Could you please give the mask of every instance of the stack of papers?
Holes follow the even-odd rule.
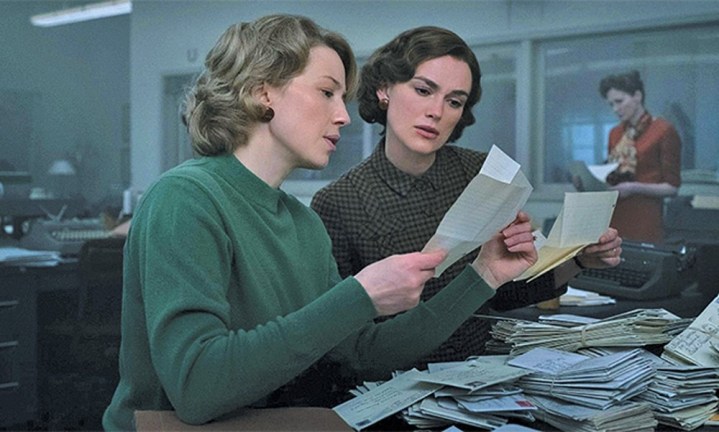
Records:
[[[696,195],[692,198],[691,203],[692,207],[696,209],[719,209],[719,196],[701,195]]]
[[[536,348],[511,360],[508,364],[533,371],[533,373],[522,378],[517,382],[527,395],[545,395],[590,408],[605,410],[618,405],[646,391],[655,371],[651,361],[642,356],[639,349],[626,350],[604,356],[594,357],[546,348]]]
[[[618,163],[598,164],[588,165],[583,161],[573,161],[570,165],[569,169],[571,175],[579,178],[581,182],[581,191],[604,191],[608,189],[608,185],[606,181],[607,176],[618,167]]]
[[[704,424],[710,424],[712,415],[717,412],[717,399],[715,392],[719,385],[719,368],[681,365],[676,366],[646,350],[640,349],[642,357],[650,361],[657,371],[653,377],[647,390],[636,397],[634,401],[648,403],[653,412],[655,417],[659,422],[678,429],[692,430]],[[611,348],[603,347],[582,349],[577,352],[592,357],[602,356],[619,352],[620,348]]]
[[[536,395],[527,396],[539,409],[536,413],[537,418],[563,431],[570,432],[580,431],[585,432],[601,431],[644,432],[652,432],[658,423],[654,418],[652,412],[647,404],[631,402],[624,403],[605,410],[595,409],[569,403],[553,398]]]
[[[715,367],[719,367],[719,296],[717,296],[702,312],[688,327],[665,346],[661,357],[675,364],[683,364]]]
[[[390,416],[399,412],[430,395],[443,386],[443,385],[423,382],[418,379],[428,373],[413,369],[403,373],[398,373],[390,380],[377,385],[365,384],[366,392],[335,407],[333,409],[349,426],[356,430],[364,429]]]
[[[513,384],[521,377],[531,372],[524,369],[506,365],[506,356],[479,357],[463,362],[437,363],[428,365],[428,371],[421,372],[414,369],[406,373],[396,372],[391,380],[381,383],[366,383],[351,392],[357,397],[334,408],[335,412],[352,427],[358,430],[369,426],[397,412],[409,424],[422,429],[435,429],[457,423],[484,429],[495,429],[507,424],[510,417],[533,421],[531,412],[537,409],[524,397],[520,388]]]
[[[537,347],[545,347],[574,352],[581,348],[593,346],[608,347],[636,347],[667,343],[689,325],[692,319],[682,319],[663,309],[635,309],[635,310],[603,319],[589,322],[585,324],[574,324],[565,322],[561,325],[530,321],[501,319],[493,325],[490,333],[493,338],[511,345],[510,356],[517,356]],[[577,317],[581,321],[587,318]]]
[[[13,247],[0,247],[0,265],[31,266],[55,266],[61,262],[61,258],[59,252],[55,251],[42,251]]]
[[[647,391],[638,396],[637,400],[647,402],[654,412],[655,417],[660,423],[684,430],[692,430],[703,425],[717,409],[717,400],[716,389],[719,388],[719,368],[695,366],[677,366],[667,365],[658,367],[656,374]]]
[[[589,291],[579,289],[569,286],[566,293],[560,296],[560,306],[594,306],[611,304],[615,304],[616,302],[614,298]]]
[[[711,415],[711,416],[704,424],[708,426],[719,426],[719,412],[714,413],[716,414]]]
[[[506,365],[507,356],[482,356],[463,362],[437,363],[428,365],[428,375],[421,378],[426,381],[445,385],[429,397],[412,407],[403,416],[408,423],[426,429],[426,425],[419,423],[417,419],[428,418],[451,423],[459,423],[482,429],[494,429],[508,423],[508,418],[519,418],[530,421],[535,420],[530,411],[537,410],[523,395],[521,389],[512,383],[529,372],[518,368]]]

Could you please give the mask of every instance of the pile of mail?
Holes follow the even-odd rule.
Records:
[[[647,404],[631,402],[624,403],[605,410],[595,409],[573,404],[552,398],[535,395],[528,398],[539,408],[536,414],[537,418],[563,431],[574,432],[609,431],[638,432],[653,431],[658,423],[654,418]]]
[[[540,420],[562,431],[605,431],[640,432],[653,430],[660,423],[677,429],[689,431],[704,425],[716,410],[719,401],[715,392],[719,386],[719,368],[674,365],[642,348],[584,348],[575,353],[540,347],[515,357],[505,355],[473,357],[463,362],[431,363],[426,371],[395,372],[390,380],[383,382],[366,382],[353,391],[355,398],[335,407],[334,411],[355,430],[362,430],[394,414],[414,428],[438,430],[453,425],[467,425],[473,428],[491,430]]]
[[[506,355],[486,355],[459,362],[429,364],[426,371],[413,370],[395,373],[390,380],[383,382],[367,382],[352,393],[356,397],[335,407],[334,411],[354,429],[361,430],[395,414],[413,427],[424,429],[436,429],[455,424],[490,430],[512,426],[514,421],[530,424],[535,418],[564,431],[605,431],[640,432],[652,430],[660,423],[688,432],[705,424],[717,412],[719,401],[716,392],[719,387],[719,346],[714,345],[719,329],[719,296],[696,320],[679,318],[663,309],[639,309],[599,320],[580,316],[558,314],[542,317],[536,322],[500,318],[492,330],[493,338],[511,348]],[[660,358],[639,346],[667,344]]]
[[[487,356],[474,358],[463,362],[437,363],[428,365],[428,371],[411,370],[403,373],[396,372],[391,380],[381,383],[367,383],[352,392],[356,397],[334,408],[338,415],[356,430],[364,429],[387,417],[398,413],[407,423],[420,428],[437,428],[452,424],[463,424],[478,428],[491,430],[507,424],[510,418],[533,421],[532,412],[537,409],[523,395],[521,389],[514,384],[519,378],[531,372],[527,370],[507,365],[507,356]]]
[[[719,386],[719,368],[681,365],[658,366],[655,376],[646,392],[639,395],[636,399],[648,403],[654,412],[654,416],[660,423],[684,430],[692,430],[702,426],[717,409],[717,399],[716,391]]]
[[[509,365],[531,370],[532,374],[524,376],[517,382],[527,395],[544,395],[591,408],[606,410],[638,395],[646,390],[655,371],[651,361],[641,355],[641,349],[626,350],[604,356],[590,357],[580,354],[539,347],[508,361]]]
[[[612,297],[603,295],[590,291],[583,290],[568,286],[566,293],[560,296],[560,306],[594,306],[612,304],[616,304],[616,300]]]
[[[537,347],[543,347],[572,352],[584,347],[636,347],[668,343],[675,335],[680,333],[691,323],[691,319],[683,319],[663,309],[635,309],[635,310],[603,319],[592,319],[571,315],[540,317],[539,322],[509,319],[500,319],[492,327],[491,333],[492,338],[509,345],[509,354],[514,357]],[[498,343],[487,344],[487,349],[497,349]]]
[[[682,364],[704,366],[719,367],[719,295],[690,323],[690,325],[665,346],[661,357],[674,364]]]

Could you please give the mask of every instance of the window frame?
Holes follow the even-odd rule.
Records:
[[[644,32],[669,31],[677,29],[715,24],[719,23],[719,14],[709,14],[701,16],[675,17],[662,19],[634,20],[618,23],[576,27],[557,30],[506,33],[467,41],[469,46],[476,52],[495,49],[512,50],[516,53],[515,65],[516,89],[515,125],[516,151],[514,158],[520,165],[534,187],[531,201],[544,201],[554,203],[561,203],[565,192],[575,191],[571,183],[544,183],[545,136],[544,115],[544,104],[545,96],[543,59],[538,51],[540,43],[556,40],[600,36],[617,35]],[[285,191],[309,202],[316,191],[332,180],[313,181],[309,180],[288,180],[282,186]],[[376,137],[379,130],[377,125],[363,124],[363,158],[369,156],[376,143]],[[365,59],[358,59],[359,65]]]

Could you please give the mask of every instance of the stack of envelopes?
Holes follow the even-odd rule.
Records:
[[[522,376],[530,372],[506,365],[507,356],[483,356],[472,358],[465,362],[432,363],[427,366],[429,374],[423,380],[445,385],[432,395],[409,408],[403,415],[408,423],[421,428],[428,428],[425,424],[419,420],[427,418],[440,420],[450,423],[459,423],[483,429],[494,429],[508,423],[509,419],[520,419],[534,421],[532,414],[536,409],[524,396],[521,389],[514,384]]]
[[[675,364],[685,364],[714,367],[719,367],[719,295],[711,301],[701,313],[679,334],[669,343],[665,346],[661,358]]]
[[[536,395],[528,397],[539,408],[535,415],[539,419],[563,431],[570,432],[592,432],[599,431],[644,432],[654,431],[658,423],[653,416],[652,412],[647,404],[632,402],[625,402],[605,410],[591,408],[562,401],[558,399]]]
[[[711,367],[676,365],[659,366],[655,376],[646,392],[639,395],[636,399],[648,403],[654,412],[655,416],[660,423],[684,430],[693,430],[703,425],[717,410],[718,400],[716,391],[719,386],[719,368]]]
[[[586,407],[605,410],[630,399],[647,390],[650,382],[655,373],[654,366],[650,360],[641,355],[641,349],[632,349],[598,357],[588,357],[584,355],[539,347],[508,361],[508,364],[534,371],[518,380],[518,385],[529,395],[535,394],[548,396]]]
[[[534,371],[517,382],[527,396],[539,409],[536,416],[560,429],[569,431],[582,430],[592,431],[612,429],[625,431],[632,430],[642,430],[656,424],[648,404],[628,401],[646,391],[655,372],[653,362],[644,356],[641,349],[624,350],[602,356],[590,357],[580,354],[539,347],[510,360],[508,364]],[[637,422],[637,427],[624,423],[634,423],[630,416],[646,417],[646,422]]]
[[[334,408],[335,412],[352,427],[358,430],[363,429],[397,412],[408,423],[421,429],[435,429],[457,423],[483,429],[495,429],[508,423],[508,419],[513,418],[533,421],[532,411],[537,410],[523,395],[521,389],[514,384],[521,377],[531,372],[527,370],[506,365],[507,356],[476,357],[467,361],[429,364],[427,371],[412,370],[407,372],[396,372],[391,380],[381,383],[366,382],[352,392],[356,397]]]
[[[581,348],[593,346],[608,347],[636,347],[663,344],[670,341],[675,335],[680,333],[691,323],[692,319],[682,319],[663,309],[638,309],[599,320],[586,321],[586,317],[581,317],[583,321],[579,323],[568,321],[560,323],[552,323],[540,322],[501,319],[492,326],[491,334],[493,338],[511,345],[510,355],[515,356],[525,353],[536,347],[544,347],[573,352]]]

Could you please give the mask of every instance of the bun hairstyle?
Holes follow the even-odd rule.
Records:
[[[637,91],[641,91],[642,97],[642,105],[644,102],[645,94],[644,89],[644,85],[640,77],[640,73],[636,70],[633,70],[626,73],[606,76],[600,81],[599,92],[602,98],[606,99],[608,91],[612,89],[618,90],[626,93],[633,96]]]
[[[322,28],[308,18],[294,15],[269,15],[252,22],[238,23],[230,26],[219,38],[206,57],[203,70],[185,97],[182,119],[188,130],[194,151],[201,156],[209,156],[232,153],[237,147],[246,143],[253,128],[265,117],[265,107],[253,98],[253,91],[263,84],[280,87],[302,72],[307,64],[311,48],[318,46],[326,46],[337,52],[344,66],[348,98],[355,92],[357,70],[354,55],[347,41],[340,35]]]
[[[472,78],[471,89],[460,120],[447,141],[453,142],[460,138],[464,128],[475,123],[475,119],[471,109],[481,98],[481,73],[479,63],[471,49],[458,35],[447,29],[431,26],[422,26],[401,33],[388,43],[378,49],[371,55],[366,64],[362,67],[358,92],[359,111],[361,118],[370,123],[378,123],[386,127],[387,115],[386,111],[380,108],[376,92],[380,88],[394,84],[406,82],[412,79],[418,66],[423,62],[448,55],[465,62],[469,67]]]

